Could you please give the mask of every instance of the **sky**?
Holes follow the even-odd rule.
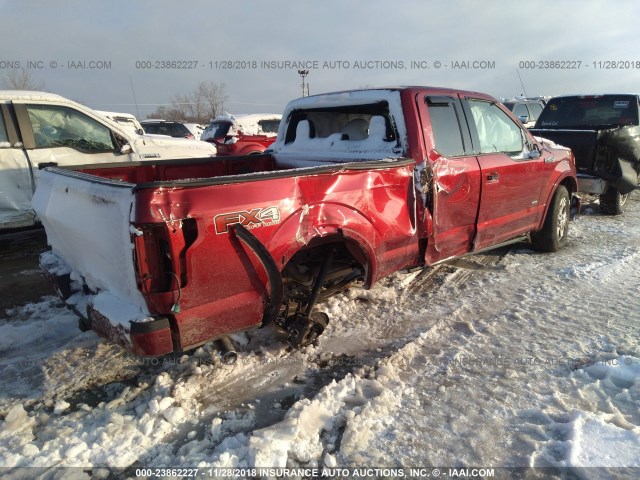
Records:
[[[637,26],[640,19],[640,3],[624,0],[613,3],[595,0],[573,1],[566,0],[518,2],[506,1],[430,1],[338,0],[202,1],[179,2],[159,0],[92,2],[88,1],[0,0],[1,29],[0,80],[14,68],[28,68],[32,79],[49,90],[97,109],[132,113],[143,118],[178,94],[191,93],[200,81],[224,84],[228,98],[223,108],[230,113],[282,112],[287,102],[302,95],[300,69],[310,70],[307,79],[310,94],[355,88],[400,85],[444,86],[478,91],[501,97],[640,91],[640,63]]]

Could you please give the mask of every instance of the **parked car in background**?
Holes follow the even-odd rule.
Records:
[[[165,137],[141,135],[132,129],[87,107],[55,94],[30,91],[0,91],[0,230],[34,226],[38,221],[30,202],[40,176],[40,169],[49,166],[63,166],[121,162],[137,162],[150,159],[158,160],[211,157],[216,155],[215,146],[210,143]]]
[[[145,132],[149,134],[162,135],[179,138],[195,139],[195,135],[183,124],[179,122],[156,119],[150,119],[140,122]]]
[[[551,98],[530,133],[570,148],[574,152],[578,174],[578,188],[581,192],[599,195],[600,208],[603,213],[616,215],[622,213],[630,192],[637,188],[640,171],[640,151],[639,96],[635,94],[610,94],[606,95],[576,95]]]
[[[216,117],[205,130],[200,139],[216,144],[220,155],[237,155],[258,154],[262,153],[275,141],[282,116],[278,114],[248,114],[244,115],[225,115]]]
[[[518,98],[505,99],[501,99],[501,101],[523,124],[527,128],[533,127],[537,119],[543,110],[546,103],[545,97],[516,97]]]
[[[145,131],[142,126],[138,120],[134,115],[126,113],[113,112],[101,111],[95,111],[104,117],[121,125],[125,128],[127,128],[133,133],[141,134]]]
[[[204,125],[196,123],[183,123],[184,126],[194,135],[194,139],[197,140],[201,140],[201,136],[206,127],[206,125]]]

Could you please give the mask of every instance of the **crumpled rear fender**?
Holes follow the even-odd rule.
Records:
[[[371,284],[377,279],[378,265],[378,260],[375,247],[378,243],[379,234],[369,220],[356,210],[341,204],[322,203],[320,204],[306,205],[291,215],[280,225],[276,234],[272,236],[266,245],[281,271],[288,261],[301,249],[310,243],[313,239],[327,237],[333,235],[339,235],[346,239],[351,240],[357,244],[366,258],[367,284]]]

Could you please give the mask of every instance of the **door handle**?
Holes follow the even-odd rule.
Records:
[[[487,175],[487,181],[490,182],[498,182],[499,178],[499,174],[495,172],[494,172]]]

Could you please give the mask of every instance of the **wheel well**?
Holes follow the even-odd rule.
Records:
[[[560,184],[561,185],[565,186],[570,196],[577,191],[577,185],[574,180],[570,177],[567,177],[561,181]]]
[[[282,276],[284,289],[283,320],[295,314],[305,310],[311,299],[313,289],[327,259],[331,256],[331,261],[325,273],[318,299],[322,300],[342,291],[355,281],[366,281],[368,270],[368,262],[363,250],[356,242],[345,238],[340,235],[334,235],[313,239],[309,244],[294,254],[282,270]]]
[[[330,235],[332,236],[314,238],[304,247],[294,254],[284,267],[282,271],[283,279],[292,276],[292,267],[297,267],[300,272],[300,267],[309,268],[311,271],[324,261],[329,251],[333,250],[335,259],[334,264],[331,268],[331,276],[335,276],[336,270],[349,265],[354,266],[356,265],[362,269],[362,277],[368,271],[369,265],[366,255],[362,248],[353,240],[347,239],[340,235]],[[297,272],[293,272],[294,277]]]

